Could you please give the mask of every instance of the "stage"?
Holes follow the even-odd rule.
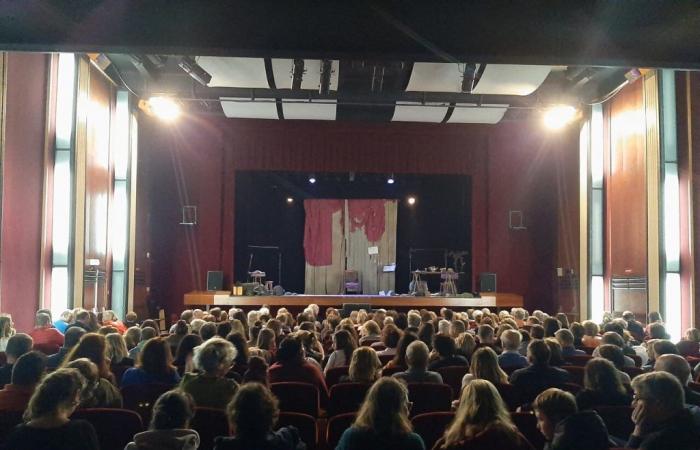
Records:
[[[374,309],[380,308],[401,310],[414,309],[438,309],[444,307],[459,310],[488,307],[496,310],[523,306],[523,297],[517,294],[507,293],[484,293],[482,297],[470,298],[433,296],[425,297],[403,296],[353,295],[305,295],[283,296],[231,296],[229,291],[193,291],[184,295],[184,304],[188,307],[210,307],[214,306],[229,307],[238,307],[247,310],[263,306],[286,307],[290,309],[299,310],[313,303],[323,307],[331,307],[342,308],[344,303],[363,304],[368,304]]]

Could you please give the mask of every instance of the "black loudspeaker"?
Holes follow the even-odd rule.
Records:
[[[496,273],[479,273],[479,292],[496,292]]]
[[[207,291],[221,291],[223,288],[223,271],[207,271]]]

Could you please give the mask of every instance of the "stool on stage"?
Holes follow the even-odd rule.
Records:
[[[441,279],[445,281],[442,284],[442,294],[448,296],[455,296],[458,294],[455,282],[458,278],[458,273],[451,268],[441,270]]]
[[[253,283],[256,283],[262,286],[264,278],[266,277],[266,273],[258,270],[256,270],[252,272],[248,272],[249,277],[251,278]]]

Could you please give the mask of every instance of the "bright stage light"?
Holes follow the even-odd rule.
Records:
[[[575,119],[577,111],[573,106],[567,105],[557,105],[546,109],[543,116],[544,123],[546,127],[552,130],[557,130],[563,128]]]
[[[287,203],[290,204],[294,202],[294,199],[291,197],[287,197],[286,200]]]
[[[180,116],[181,112],[181,108],[172,98],[160,96],[151,97],[148,102],[152,113],[164,121],[171,122]]]
[[[394,176],[393,174],[391,175],[387,178],[387,183],[390,184],[394,184],[395,182]]]
[[[416,202],[416,198],[412,196],[408,197],[407,201],[409,205],[414,205]]]
[[[316,179],[314,175],[310,175],[308,181],[312,184],[316,183]]]

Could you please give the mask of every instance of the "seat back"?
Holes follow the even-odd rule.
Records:
[[[585,368],[578,366],[563,366],[562,368],[566,370],[569,374],[571,382],[579,385],[583,386],[584,382],[585,372]]]
[[[134,411],[141,416],[143,424],[149,425],[153,406],[158,397],[172,388],[170,384],[155,383],[150,384],[139,384],[126,386],[121,388],[121,392],[123,399],[124,408]]]
[[[349,374],[349,366],[341,366],[339,367],[334,367],[328,370],[325,375],[326,384],[329,388],[334,385],[340,383],[340,378]]]
[[[315,418],[306,414],[287,412],[280,412],[278,420],[276,425],[276,429],[288,426],[294,426],[299,432],[301,439],[306,445],[308,450],[315,450],[318,446],[318,433]]]
[[[225,411],[211,408],[196,407],[193,419],[191,420],[190,427],[199,433],[200,439],[199,450],[212,450],[214,447],[214,439],[219,436],[227,436],[230,434],[228,420]]]
[[[411,411],[411,416],[430,412],[447,411],[451,411],[452,391],[449,385],[438,383],[408,383],[409,399],[413,404]]]
[[[39,351],[40,352],[48,356],[57,353],[60,347],[59,345],[48,343],[38,343],[33,345],[33,350]]]
[[[0,415],[0,449],[5,448],[5,442],[8,437],[12,431],[15,427],[23,422],[22,415],[23,417],[23,411],[3,411]]]
[[[383,366],[384,366],[394,358],[394,355],[382,354],[384,355],[378,355],[378,357],[382,365]]]
[[[131,366],[126,365],[122,364],[117,364],[113,365],[110,365],[110,370],[114,376],[115,379],[118,387],[119,386],[121,385],[121,381],[123,377],[124,372],[130,368]]]
[[[327,425],[326,436],[327,448],[331,449],[335,449],[344,431],[351,426],[355,419],[355,413],[345,413],[330,418]]]
[[[388,367],[390,368],[386,368],[382,369],[382,375],[385,376],[391,376],[396,373],[402,372],[406,370],[406,368],[400,367]]]
[[[633,408],[630,406],[596,406],[594,408],[601,417],[605,423],[609,434],[625,441],[627,440],[633,431],[635,426],[631,419]]]
[[[633,379],[637,376],[643,374],[644,372],[641,368],[637,367],[623,367],[621,370],[629,375],[631,379]]]
[[[585,367],[588,361],[592,359],[592,355],[591,355],[585,354],[587,355],[573,355],[565,357],[563,358],[572,365],[575,366]]]
[[[530,412],[514,412],[510,414],[513,422],[521,433],[532,445],[537,450],[542,450],[544,447],[546,442],[544,437],[537,428],[537,420],[535,415]]]
[[[502,384],[500,383],[495,385],[504,402],[510,411],[514,411],[522,404],[518,389],[514,386],[510,384]]]
[[[453,398],[459,398],[461,390],[463,377],[469,370],[469,366],[448,366],[446,367],[439,368],[435,370],[442,376],[443,382],[451,387],[453,394]]]
[[[435,444],[443,435],[447,427],[452,421],[454,418],[454,412],[434,412],[421,414],[414,416],[411,420],[414,430],[424,441],[426,449],[431,449]]]
[[[85,420],[91,424],[95,429],[101,450],[123,450],[128,443],[132,440],[134,435],[144,430],[141,418],[136,412],[126,409],[100,408],[85,409],[77,410],[72,414],[72,419],[80,419]]]
[[[330,398],[328,408],[328,416],[330,417],[339,414],[358,411],[371,385],[362,383],[340,383],[331,387],[330,392]]]
[[[574,396],[580,392],[583,389],[581,385],[574,383],[563,383],[557,387],[561,389],[574,395]]]
[[[270,388],[279,401],[279,407],[280,411],[289,412],[296,412],[306,414],[317,418],[319,410],[319,393],[317,387],[311,384],[294,382],[271,383]]]

